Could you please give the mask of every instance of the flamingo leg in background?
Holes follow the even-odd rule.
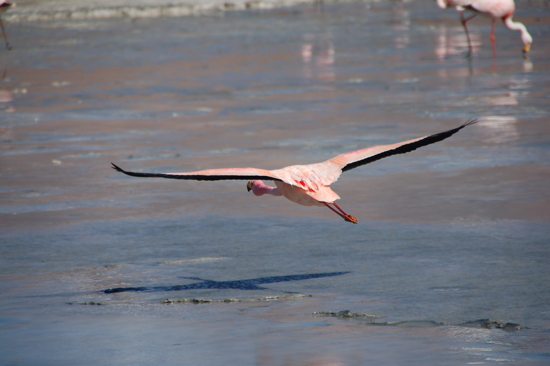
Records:
[[[6,47],[7,50],[11,50],[11,45],[10,47],[7,35],[7,32],[6,32],[4,24],[1,18],[0,19],[0,25],[2,32],[3,38],[5,39]]]
[[[11,8],[15,7],[16,5],[15,3],[4,0],[0,0],[0,27],[2,31],[2,34],[5,40],[7,50],[11,50],[11,45],[10,47],[8,39],[7,34],[3,21],[1,17],[2,14]]]
[[[492,22],[491,31],[490,35],[491,43],[492,43],[493,55],[496,56],[496,44],[495,31],[496,21],[493,17]]]
[[[471,57],[472,51],[473,50],[472,47],[470,36],[468,31],[466,23],[477,15],[478,14],[474,14],[467,18],[464,17],[464,15],[463,11],[459,11],[460,19],[466,34],[469,50],[467,56],[467,57]]]

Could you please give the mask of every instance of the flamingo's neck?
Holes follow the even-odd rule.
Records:
[[[522,41],[524,45],[530,45],[533,41],[532,37],[531,36],[524,25],[523,24],[519,22],[515,22],[512,20],[512,16],[510,16],[503,19],[504,23],[506,27],[512,30],[518,30],[522,33],[521,34]]]
[[[280,196],[283,194],[277,189],[279,188],[269,186],[265,184],[262,180],[254,180],[251,185],[251,189],[255,196],[260,196],[265,194],[269,194],[275,196]]]

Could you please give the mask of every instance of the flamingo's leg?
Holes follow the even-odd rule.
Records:
[[[348,214],[335,203],[331,203],[338,209],[333,208],[329,203],[323,202],[322,203],[324,204],[330,209],[344,219],[345,221],[350,222],[356,224],[358,223],[358,220],[354,217]]]
[[[0,19],[0,25],[2,32],[2,34],[5,40],[6,44],[6,49],[11,50],[11,46],[9,44],[8,37],[7,39],[7,34],[5,30],[5,27],[1,18]]]
[[[476,16],[476,14],[474,14],[471,16],[467,18],[464,18],[464,16],[463,11],[459,11],[460,17],[461,22],[465,31],[468,43],[469,51],[467,57],[470,57],[472,53],[472,47],[470,38],[469,33],[467,28],[466,23],[467,22]]]
[[[496,22],[494,18],[492,20],[492,25],[491,29],[490,38],[492,43],[493,55],[496,56],[496,43],[495,34],[494,36]]]

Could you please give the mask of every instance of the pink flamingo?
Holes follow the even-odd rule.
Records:
[[[268,194],[275,196],[283,196],[293,202],[306,206],[326,206],[340,216],[346,221],[357,224],[358,220],[344,211],[335,201],[340,198],[336,193],[329,188],[330,184],[336,181],[343,172],[347,171],[392,155],[407,153],[421,147],[441,141],[451,136],[467,126],[476,123],[476,119],[468,121],[459,127],[443,132],[394,144],[376,146],[344,153],[323,162],[309,165],[295,165],[276,170],[268,170],[252,168],[229,168],[213,169],[181,173],[143,173],[126,171],[112,163],[112,168],[127,175],[137,177],[149,177],[205,181],[226,180],[249,180],[246,188],[257,196]],[[274,181],[275,187],[268,186],[262,180]]]
[[[437,0],[438,6],[442,9],[449,7],[455,7],[458,12],[467,37],[469,49],[468,57],[472,53],[472,48],[470,39],[466,24],[466,22],[474,18],[477,14],[481,14],[490,16],[492,20],[492,26],[490,36],[494,55],[496,55],[495,35],[494,35],[496,19],[502,19],[506,27],[512,30],[517,30],[521,32],[521,38],[524,45],[523,50],[524,54],[529,52],[533,39],[523,24],[519,22],[515,22],[511,19],[515,11],[515,5],[514,0]],[[475,13],[466,19],[463,13],[464,9]]]
[[[11,47],[8,40],[6,30],[5,32],[5,27],[2,20],[1,15],[1,14],[5,12],[16,5],[15,3],[4,0],[0,0],[0,25],[2,32],[4,38],[6,43],[6,49],[10,50],[12,48]]]

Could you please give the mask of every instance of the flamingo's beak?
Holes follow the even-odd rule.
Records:
[[[525,44],[523,50],[524,53],[528,53],[530,50],[531,45],[529,44]]]
[[[247,185],[247,190],[249,193],[252,189],[252,185],[253,181],[252,180],[248,182]]]

